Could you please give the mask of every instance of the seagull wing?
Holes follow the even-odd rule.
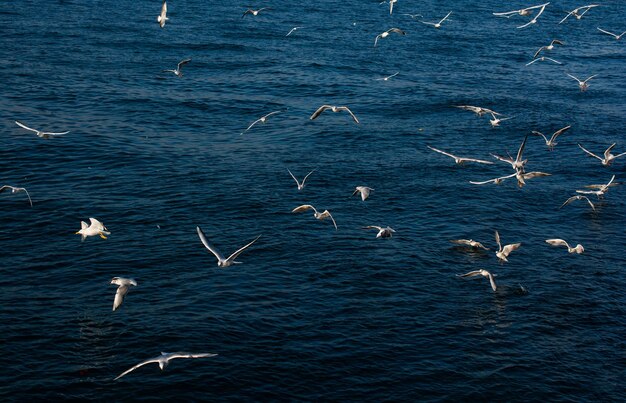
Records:
[[[243,251],[249,247],[259,239],[261,235],[258,235],[254,240],[237,250],[228,257],[227,261],[234,262],[234,261]]]
[[[315,172],[316,169],[315,169],[311,171],[303,178],[302,185],[303,187],[304,185],[304,184],[308,177],[314,172]]]
[[[389,33],[393,32],[396,33],[397,33],[401,35],[406,35],[406,32],[398,28],[392,28],[387,31]]]
[[[159,358],[153,358],[144,361],[140,363],[125,371],[114,379],[115,380],[116,380],[122,377],[140,367],[150,363],[157,363],[159,362]]]
[[[311,205],[301,205],[292,210],[292,213],[295,213],[305,211],[309,209],[313,209],[317,214],[317,210]]]
[[[124,298],[128,291],[129,287],[128,285],[120,285],[117,289],[113,305],[113,311],[115,311],[122,303]]]
[[[207,353],[196,353],[178,352],[174,352],[176,353],[172,353],[168,354],[168,359],[187,358],[200,358],[213,357],[218,355],[219,354]]]
[[[421,23],[434,26],[436,25],[436,23],[421,21],[420,21]]]
[[[327,209],[326,212],[328,216],[331,220],[332,221],[334,226],[336,230],[338,229],[337,225],[333,217],[330,212],[329,213]]]
[[[50,135],[54,136],[63,135],[68,133],[71,131],[67,131],[63,132],[40,132],[44,135]]]
[[[185,59],[179,62],[177,65],[178,70],[182,69],[181,68],[192,60],[191,58],[187,58],[189,59]]]
[[[38,133],[38,130],[33,129],[29,127],[18,121],[15,121],[16,124],[21,127],[27,130]]]
[[[288,168],[288,171],[291,176],[297,184],[299,188],[300,185],[301,186],[296,177],[292,174],[290,170]]]
[[[594,75],[593,75],[584,80],[583,83],[585,83],[592,79],[593,78],[597,76],[597,74],[596,74]]]
[[[506,12],[492,13],[495,16],[499,16],[509,18],[513,15],[517,13],[522,10],[515,10],[513,11]]]
[[[596,158],[602,161],[604,159],[587,150],[579,144],[577,145],[585,152],[591,156]]]
[[[540,177],[551,176],[551,174],[542,172],[534,171],[532,172],[525,173],[521,176],[523,176],[523,179],[531,179],[536,177]]]
[[[469,158],[460,158],[461,161],[473,162],[485,164],[494,164],[493,162],[484,160]]]
[[[523,158],[523,154],[525,147],[527,141],[528,135],[526,135],[525,138],[519,148],[518,151],[515,162],[521,162]]]
[[[489,183],[495,183],[497,179],[490,179],[490,180],[478,182],[479,181],[469,181],[469,183],[477,185],[481,185]]]
[[[548,60],[560,65],[562,65],[562,63],[554,59],[549,57],[545,57],[545,60]]]
[[[611,154],[612,149],[616,146],[616,143],[614,143],[606,149],[603,154],[604,158],[607,159]]]
[[[197,228],[197,232],[201,241],[206,248],[220,261],[225,261],[224,257],[221,254],[216,248],[209,243],[200,227],[198,225]]]
[[[427,145],[428,148],[434,151],[450,157],[455,159],[459,158],[458,157],[451,154],[435,148]]]
[[[570,12],[557,24],[560,24],[564,22],[567,18],[575,12],[578,10],[574,10]]]
[[[547,47],[543,46],[539,48],[535,53],[533,57],[533,58],[537,58],[537,57],[539,54],[541,52]]]
[[[495,154],[491,154],[492,156],[498,160],[512,164],[514,162],[512,158],[504,157]]]
[[[493,275],[490,272],[486,271],[488,277],[493,291],[495,292],[497,288]]]
[[[382,227],[373,225],[369,225],[371,226],[367,226],[362,229],[375,229],[379,231],[382,231],[383,229]]]
[[[322,105],[311,115],[310,120],[314,120],[315,119],[323,112],[327,109],[328,109],[333,107],[330,105]]]
[[[544,241],[553,246],[565,246],[569,248],[569,245],[565,240],[561,239],[548,239]]]
[[[356,124],[358,124],[360,123],[356,116],[353,113],[347,106],[337,107],[338,110],[344,110],[348,112],[351,116]]]
[[[606,34],[610,35],[617,38],[619,36],[615,34],[608,31],[602,29],[598,27],[597,29],[602,32]]]
[[[32,207],[33,205],[32,200],[30,196],[28,191],[24,188],[19,188],[19,190],[24,191],[26,193],[29,200],[30,206]],[[624,154],[620,154],[620,155],[616,156],[616,158],[620,156],[621,155],[623,155]]]
[[[615,178],[615,175],[613,175],[610,181],[605,185],[607,189],[609,187],[610,187],[613,182]]]
[[[459,239],[455,240],[450,240],[450,242],[461,245],[470,245],[471,247],[471,240],[463,239]]]
[[[513,244],[505,245],[502,249],[502,253],[506,256],[507,256],[513,251],[518,249],[521,245],[521,243],[517,243]]]
[[[452,11],[450,11],[444,18],[439,21],[439,25],[440,24],[443,22],[451,15]]]
[[[263,119],[258,119],[256,120],[249,125],[241,134],[243,134],[249,130],[255,125]]]
[[[465,274],[459,275],[456,276],[460,277],[472,277],[480,275],[482,275],[480,270],[474,270],[476,271],[472,271]]]
[[[495,234],[495,238],[496,242],[498,245],[498,249],[501,250],[502,250],[502,248],[500,240],[499,232],[496,229]]]
[[[568,76],[574,79],[580,83],[582,81],[580,80],[576,77],[568,73],[566,73]]]
[[[532,134],[537,135],[539,135],[543,137],[546,143],[548,143],[549,141],[543,133],[536,131],[532,131]],[[552,140],[551,138],[550,142],[551,140]]]
[[[536,62],[542,60],[540,59],[536,58],[534,59],[530,62],[525,65],[528,66],[534,64]]]
[[[563,133],[571,128],[571,124],[567,126],[562,128],[553,133],[551,137],[550,142],[554,141],[555,139]]]

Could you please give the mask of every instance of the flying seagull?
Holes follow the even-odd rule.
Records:
[[[589,77],[583,81],[580,80],[576,77],[568,73],[566,73],[568,76],[574,79],[578,82],[579,87],[581,91],[582,92],[583,92],[587,90],[588,86],[587,82],[593,78],[597,76],[597,74]]]
[[[462,165],[466,162],[474,162],[484,164],[493,164],[493,162],[484,160],[470,158],[460,157],[454,155],[435,148],[430,146],[426,146],[430,149],[441,154],[445,155],[454,159],[456,164],[461,165]]]
[[[556,64],[560,65],[564,64],[552,58],[544,56],[541,57],[537,58],[536,58],[531,61],[525,65],[528,66],[534,64],[535,62],[542,61],[550,61]]]
[[[182,69],[182,67],[188,63],[192,60],[190,57],[189,59],[185,59],[179,62],[176,69],[171,69],[161,70],[164,72],[171,72],[175,74],[176,76],[181,77],[183,76]]]
[[[113,380],[116,380],[131,372],[140,367],[150,363],[158,363],[162,372],[168,365],[170,360],[174,359],[183,358],[200,358],[213,357],[218,354],[205,353],[195,354],[184,352],[179,352],[171,353],[161,352],[160,356],[146,360],[136,365],[124,372]]]
[[[103,239],[107,239],[106,235],[110,235],[110,233],[106,227],[98,220],[92,217],[91,216],[89,225],[85,222],[81,220],[81,229],[74,234],[81,234],[81,241],[84,241],[88,236],[92,236],[99,235]]]
[[[266,123],[268,117],[281,112],[283,111],[275,111],[265,115],[251,123],[241,134],[242,135],[249,130],[255,125],[260,122],[261,123]]]
[[[490,121],[491,126],[493,127],[497,127],[503,121],[505,121],[513,118],[514,117],[500,118],[496,117],[496,114],[495,114],[491,112],[492,118]]]
[[[489,278],[492,290],[495,292],[497,288],[494,278],[494,277],[489,271],[482,269],[474,271],[461,275],[457,275],[460,277],[464,277],[462,278],[468,277],[483,276]]]
[[[360,193],[363,202],[364,201],[369,197],[371,191],[376,189],[374,189],[366,186],[357,186],[352,194],[352,196],[357,195],[355,194]]]
[[[596,195],[600,200],[610,188],[615,178],[614,174],[611,179],[607,184],[597,185],[592,185],[592,187],[596,188],[599,190],[592,191],[580,190],[576,190],[577,193],[582,194],[592,194]]]
[[[337,226],[335,221],[331,214],[328,210],[325,210],[321,213],[318,212],[316,208],[311,205],[301,205],[292,210],[292,213],[302,212],[311,209],[315,210],[314,211],[314,217],[319,220],[323,220],[327,218],[330,218],[336,230],[337,230]]]
[[[496,229],[495,234],[495,239],[498,246],[498,251],[496,251],[496,255],[501,262],[508,262],[507,258],[511,252],[518,249],[521,245],[521,243],[518,243],[506,245],[504,247],[501,245],[500,238],[498,231]]]
[[[423,24],[431,25],[438,29],[440,28],[442,23],[451,15],[452,11],[450,11],[447,15],[438,22],[437,23],[421,21]]]
[[[302,190],[305,186],[305,181],[307,180],[308,176],[315,172],[315,169],[311,171],[303,178],[302,182],[299,182],[297,178],[293,175],[289,169],[288,170],[288,171],[292,178],[293,178],[297,185],[298,190]]]
[[[397,232],[389,226],[385,227],[375,226],[367,226],[362,229],[375,229],[379,231],[376,236],[376,238],[390,238],[392,237],[392,233],[393,233]]]
[[[268,10],[271,8],[267,7],[264,7],[257,10],[249,9],[248,9],[243,13],[242,17],[243,19],[246,15],[250,14],[254,16],[257,16],[261,10]]]
[[[392,28],[376,36],[374,45],[376,48],[378,40],[381,38],[385,38],[391,33],[397,33],[404,36],[405,35],[406,35],[405,31],[402,30],[398,28]]]
[[[454,107],[470,111],[475,113],[480,117],[481,117],[485,114],[489,113],[493,115],[502,115],[490,109],[475,106],[467,105],[459,105],[461,106],[456,106]]]
[[[162,29],[163,27],[164,29],[165,22],[170,19],[167,16],[167,5],[166,1],[163,1],[161,11],[159,16],[157,16],[157,21]]]
[[[625,31],[618,35],[602,29],[598,27],[597,29],[603,33],[613,36],[616,40],[620,40],[625,33],[626,35],[626,31]]]
[[[595,207],[588,197],[579,195],[574,195],[567,199],[559,208],[559,209],[567,205],[576,200],[586,200],[591,207],[593,211],[595,211]]]
[[[411,14],[405,13],[401,15],[412,17],[410,18],[414,19],[418,17],[422,17],[423,19],[423,15],[419,14]]]
[[[603,166],[610,166],[615,159],[622,156],[626,155],[626,152],[615,155],[611,153],[612,149],[616,146],[615,142],[604,151],[603,158],[602,158],[586,149],[579,144],[578,145],[584,152],[591,156],[600,160]]]
[[[479,249],[489,250],[489,248],[487,248],[481,243],[477,241],[475,241],[471,239],[458,239],[454,240],[450,240],[450,242],[460,245],[468,246],[474,249]]]
[[[509,18],[517,14],[518,15],[523,16],[527,16],[532,14],[534,9],[538,8],[542,8],[550,3],[546,3],[544,4],[538,5],[516,10],[505,12],[491,13],[495,16]]]
[[[535,24],[540,15],[543,13],[546,7],[549,3],[547,3],[542,6],[541,6],[540,10],[535,17],[534,17],[527,23],[517,27],[517,29],[521,29],[533,24]]]
[[[481,185],[491,183],[498,185],[505,181],[506,179],[511,178],[517,176],[517,172],[503,177],[500,177],[492,179],[485,181],[477,182],[479,181],[469,181],[469,183],[477,185]]]
[[[582,6],[575,9],[569,12],[559,23],[560,24],[564,22],[566,20],[571,16],[575,16],[577,20],[580,20],[583,16],[586,13],[592,8],[599,6],[598,4],[592,4],[590,5]],[[579,11],[584,10],[583,13]]]
[[[121,305],[123,301],[125,296],[128,292],[131,285],[133,286],[137,286],[137,282],[134,279],[118,277],[114,277],[109,284],[114,284],[118,285],[118,286],[114,300],[113,307],[113,311],[117,310]]]
[[[557,44],[559,45],[563,45],[565,44],[561,41],[556,39],[554,41],[553,39],[549,45],[540,47],[535,53],[533,57],[533,58],[537,58],[538,54],[545,50],[553,50],[555,45]]]
[[[32,201],[28,192],[25,188],[21,187],[16,187],[8,185],[3,185],[0,189],[0,193],[5,192],[3,191],[11,189],[11,193],[16,193],[22,191],[26,193],[31,207],[33,206]]]
[[[41,138],[48,139],[55,136],[63,135],[69,133],[69,131],[61,132],[46,132],[34,129],[29,127],[18,121],[15,121],[16,124],[24,129],[34,132],[37,136]]]
[[[226,267],[230,266],[234,264],[239,264],[243,262],[234,261],[240,254],[254,243],[259,239],[261,235],[257,236],[253,241],[249,243],[232,253],[228,258],[224,258],[224,257],[214,246],[209,243],[200,227],[196,226],[197,232],[201,241],[208,251],[209,250],[218,260],[218,267]]]
[[[293,27],[286,35],[286,36],[290,36],[293,32],[304,27],[300,26],[295,26],[297,27]]]
[[[561,239],[547,239],[545,242],[551,245],[556,246],[565,246],[568,248],[568,252],[571,254],[572,253],[581,254],[584,252],[584,248],[581,244],[577,244],[576,247],[570,247],[570,246],[565,240]]]
[[[388,81],[389,79],[394,77],[400,73],[398,72],[397,72],[393,74],[392,75],[380,78],[376,78],[376,80],[383,81]]]
[[[515,160],[511,157],[505,157],[494,154],[492,154],[493,157],[501,161],[506,162],[510,164],[515,171],[520,170],[523,172],[525,165],[528,161],[523,159],[523,154],[525,147],[527,141],[528,135],[526,135],[518,150]]]
[[[315,119],[321,114],[325,111],[329,109],[333,112],[337,112],[346,111],[349,113],[356,124],[359,124],[359,120],[357,118],[350,109],[346,106],[338,106],[326,105],[322,105],[311,115],[310,120],[314,120]]]
[[[567,126],[562,128],[553,133],[551,137],[548,139],[543,133],[536,131],[532,131],[532,134],[542,136],[544,139],[549,150],[552,151],[557,144],[559,144],[555,141],[558,136],[559,136],[571,128],[571,124]]]

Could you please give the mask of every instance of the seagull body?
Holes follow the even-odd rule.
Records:
[[[602,29],[598,27],[597,29],[602,32],[609,35],[613,36],[616,40],[620,40],[625,33],[626,35],[626,31],[625,31],[618,35],[608,31]]]
[[[447,15],[438,22],[436,23],[421,21],[424,24],[431,25],[438,29],[440,28],[442,23],[451,15],[452,11],[450,11]]]
[[[393,74],[392,75],[380,78],[375,79],[377,80],[388,81],[390,79],[394,77],[400,73],[398,72],[397,72]]]
[[[602,158],[595,154],[587,150],[579,144],[578,145],[584,152],[591,156],[600,160],[603,166],[610,166],[615,159],[622,156],[626,155],[626,152],[619,154],[615,155],[611,153],[612,149],[616,146],[615,142],[604,151],[603,158]]]
[[[593,211],[595,211],[595,207],[588,197],[579,195],[574,195],[567,199],[559,208],[559,209],[567,205],[576,200],[586,200],[591,207]]]
[[[315,170],[315,169],[311,171],[303,178],[302,182],[299,182],[297,178],[293,175],[289,169],[288,170],[288,171],[292,178],[293,178],[297,185],[298,190],[302,190],[305,186],[305,182],[309,175],[311,175]]]
[[[290,30],[286,36],[290,36],[293,32],[304,27],[300,26],[297,26],[295,27],[294,27]]]
[[[559,239],[547,239],[545,242],[551,245],[556,246],[565,246],[568,248],[568,252],[571,254],[572,253],[581,254],[584,252],[584,248],[581,244],[577,244],[576,247],[572,248],[565,240]]]
[[[551,3],[545,3],[544,5],[540,6],[540,9],[536,16],[535,16],[527,23],[517,27],[517,29],[521,29],[533,24],[535,24],[540,15],[543,13],[547,5]]]
[[[481,276],[486,277],[489,279],[492,290],[495,292],[497,288],[494,278],[494,277],[489,271],[482,269],[474,271],[461,275],[457,275],[460,277],[470,277]]]
[[[114,311],[119,308],[123,301],[125,296],[128,292],[130,286],[138,286],[134,279],[118,277],[114,277],[109,284],[114,284],[118,285],[117,291],[115,296],[112,310]]]
[[[268,117],[281,112],[283,111],[275,111],[265,115],[251,123],[244,132],[240,133],[243,134],[249,130],[255,125],[259,122],[265,124],[268,118]]]
[[[161,15],[157,16],[157,21],[162,29],[163,27],[164,29],[165,22],[170,19],[167,16],[167,6],[166,1],[163,1],[163,2],[160,14]]]
[[[81,234],[81,241],[84,241],[86,237],[99,235],[103,239],[107,239],[106,235],[110,235],[110,233],[104,225],[98,220],[92,217],[91,216],[89,225],[85,222],[81,220],[81,229],[74,234]]]
[[[257,10],[249,9],[248,9],[243,13],[242,17],[243,19],[246,15],[250,14],[254,16],[256,16],[258,15],[260,11],[269,9],[269,7],[264,7]]]
[[[150,363],[158,363],[162,372],[168,365],[170,360],[180,358],[203,358],[216,356],[218,354],[205,353],[195,354],[183,352],[168,353],[162,352],[160,356],[146,360],[138,364],[124,372],[113,380],[116,380],[131,372],[140,367]]]
[[[359,120],[357,118],[350,109],[346,106],[321,105],[311,116],[309,120],[313,120],[317,118],[320,114],[329,109],[333,112],[338,113],[336,112],[346,111],[349,113],[356,124],[359,124]]]
[[[387,227],[373,226],[367,226],[363,228],[366,229],[375,229],[379,231],[376,236],[376,238],[390,238],[392,237],[392,233],[393,233],[397,232],[390,227],[388,225]]]
[[[495,16],[509,18],[515,15],[526,16],[530,15],[532,14],[534,9],[544,7],[550,3],[545,3],[545,4],[533,6],[522,9],[505,12],[493,13],[491,13]]]
[[[61,132],[46,132],[37,130],[29,127],[18,121],[15,121],[16,124],[24,129],[34,132],[37,136],[41,138],[48,139],[55,136],[63,135],[69,133],[69,131]]]
[[[185,59],[179,62],[176,69],[167,69],[162,71],[165,72],[171,72],[175,74],[176,76],[181,77],[183,76],[182,69],[183,66],[191,61],[191,58],[187,59]]]
[[[404,36],[405,35],[406,35],[405,31],[402,30],[398,28],[392,28],[376,36],[374,45],[376,48],[378,40],[381,38],[385,38],[391,33],[397,33]]]
[[[599,190],[592,191],[580,190],[576,190],[577,193],[582,194],[591,194],[596,195],[600,200],[610,188],[615,178],[614,174],[611,179],[607,184],[599,185],[592,185],[593,187],[598,189]]]
[[[506,176],[492,179],[485,181],[480,182],[476,181],[469,181],[469,183],[477,185],[481,185],[491,183],[498,185],[505,181],[506,179],[511,178],[517,176],[517,172]]]
[[[588,86],[587,82],[593,78],[597,76],[597,74],[589,77],[583,81],[580,80],[576,77],[568,73],[566,73],[568,76],[574,79],[578,82],[579,87],[581,91],[582,92],[583,92],[587,90]]]
[[[530,62],[525,65],[528,66],[534,64],[535,62],[542,61],[550,61],[556,64],[561,65],[562,65],[562,63],[552,58],[543,56],[542,57],[536,58],[534,59]]]
[[[528,135],[526,135],[518,150],[515,160],[511,157],[503,157],[498,155],[492,154],[492,156],[501,161],[511,164],[512,168],[517,171],[524,171],[524,167],[527,162],[528,161],[523,159],[523,154],[525,147],[527,141]]]
[[[500,115],[501,117],[501,114],[487,108],[477,107],[478,106],[465,105],[462,105],[454,107],[459,108],[466,110],[476,113],[479,117],[481,117],[485,114],[489,113],[493,115]]]
[[[21,187],[16,187],[8,185],[4,185],[0,187],[0,193],[5,192],[3,191],[11,189],[11,193],[16,193],[22,191],[26,193],[31,207],[33,206],[32,201],[28,192],[25,188]]]
[[[323,220],[327,218],[330,218],[336,230],[337,230],[337,226],[335,221],[334,219],[328,210],[324,210],[324,211],[320,213],[311,205],[301,205],[292,210],[292,213],[295,213],[305,211],[310,209],[314,210],[314,217],[319,220]]]
[[[560,45],[564,45],[564,43],[562,41],[558,40],[554,39],[556,40],[552,40],[550,44],[546,46],[543,46],[538,49],[534,55],[533,58],[537,58],[538,54],[545,50],[552,50],[554,49],[554,45],[558,44]]]
[[[360,193],[363,202],[364,201],[369,197],[371,191],[376,189],[374,189],[366,186],[357,186],[352,194],[352,196],[357,195],[355,194]]]
[[[481,243],[477,241],[475,241],[471,239],[458,239],[456,240],[450,240],[450,242],[461,245],[465,245],[470,247],[474,249],[478,249],[478,248],[486,250],[490,250],[487,248]]]
[[[598,4],[591,4],[593,5],[588,5],[579,7],[569,12],[559,23],[560,24],[564,22],[566,20],[571,16],[575,16],[577,20],[581,19],[585,13],[587,13],[590,9],[598,6]],[[579,11],[584,10],[582,13]]]
[[[555,141],[557,137],[563,133],[571,128],[571,124],[567,126],[562,128],[553,133],[551,137],[548,139],[543,133],[536,131],[532,131],[532,134],[537,135],[539,135],[543,137],[549,150],[552,151],[554,148],[558,143]]]
[[[518,243],[506,245],[504,247],[501,245],[500,238],[498,231],[495,231],[495,238],[498,245],[498,251],[496,251],[496,255],[501,262],[508,262],[507,258],[511,252],[518,249],[521,245],[521,243]]]
[[[465,163],[466,162],[474,162],[484,164],[493,164],[493,162],[484,160],[470,158],[460,157],[454,155],[435,148],[430,146],[426,146],[430,149],[441,154],[445,155],[454,159],[456,164],[461,165]]]
[[[496,117],[496,116],[494,113],[490,112],[491,116],[492,114],[492,118],[490,121],[491,126],[493,127],[497,127],[503,121],[505,121],[513,118],[514,117],[500,118]]]
[[[253,241],[249,243],[232,253],[228,258],[224,258],[224,257],[214,246],[209,243],[200,227],[197,225],[197,232],[201,241],[208,251],[209,250],[218,260],[218,267],[228,267],[234,264],[239,264],[243,262],[234,261],[240,254],[254,243],[260,238],[260,235],[256,237]]]

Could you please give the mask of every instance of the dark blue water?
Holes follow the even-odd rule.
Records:
[[[581,201],[558,210],[561,203],[584,185],[626,180],[626,157],[607,168],[578,149],[577,142],[597,154],[616,141],[616,152],[626,152],[625,43],[598,32],[596,26],[616,33],[625,30],[622,1],[606,1],[579,20],[556,24],[578,1],[554,1],[534,26],[518,31],[524,17],[498,18],[490,14],[529,5],[523,2],[399,1],[392,16],[377,2],[267,2],[273,10],[242,19],[245,3],[193,1],[169,3],[169,22],[161,30],[156,21],[161,1],[0,1],[0,183],[26,187],[34,200],[31,209],[24,194],[0,194],[0,395],[4,400],[125,399],[246,400],[562,400],[626,400],[625,186],[612,187],[594,213]],[[427,145],[479,159],[514,151],[532,129],[549,133],[572,124],[552,153],[538,136],[527,139],[528,169],[552,173],[519,189],[512,180],[499,186],[474,186],[467,182],[509,174],[507,164],[455,166],[452,160],[428,150]],[[162,374],[154,363],[113,382],[123,370],[162,351],[218,352],[217,358],[174,361]],[[222,270],[198,240],[196,225],[226,254],[261,234],[259,241],[239,258],[244,264]],[[112,233],[109,239],[91,238],[82,243],[74,233],[88,217],[100,218]],[[492,129],[487,119],[450,107],[461,104],[482,105],[514,118]],[[116,287],[108,284],[113,276],[133,277],[138,281],[119,311],[110,312]],[[332,212],[340,229],[290,210],[304,202]],[[525,68],[536,49],[558,37],[567,44],[547,54],[565,64],[536,63]],[[322,103],[349,105],[362,123],[356,126],[347,115],[326,113],[313,122],[307,118]],[[506,243],[523,242],[503,266],[493,255],[495,229]],[[485,278],[466,282],[455,275],[482,268],[497,274],[498,292],[492,292]],[[453,238],[473,238],[493,249],[485,253],[466,253],[451,247]],[[46,141],[15,126],[14,119],[47,130],[72,132]],[[585,245],[585,254],[572,256],[543,242],[551,237]],[[376,239],[363,225],[389,225],[398,231],[391,240]],[[423,13],[427,22],[441,19],[449,10],[454,12],[438,31],[400,13]],[[248,123],[273,110],[286,110],[241,136]],[[160,72],[191,56],[181,79]],[[350,194],[357,184],[376,189],[365,203]],[[373,48],[374,36],[397,25],[407,36],[390,35]],[[598,73],[584,94],[566,72],[582,78]],[[317,167],[300,193],[286,169],[300,177]],[[305,27],[285,38],[292,26]],[[374,80],[398,72],[390,81]]]

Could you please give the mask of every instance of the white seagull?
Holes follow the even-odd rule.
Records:
[[[113,380],[116,380],[131,372],[140,367],[150,363],[158,363],[162,372],[168,365],[170,360],[174,359],[183,358],[200,358],[213,357],[218,354],[205,353],[195,354],[184,352],[179,352],[171,353],[161,352],[160,356],[146,360],[136,365],[124,372]]]
[[[591,207],[593,211],[595,211],[595,207],[588,197],[579,195],[574,195],[567,199],[559,208],[559,209],[567,205],[576,200],[586,200]]]
[[[523,171],[519,169],[517,169],[515,175],[516,178],[518,182],[518,186],[521,188],[522,187],[526,184],[526,180],[531,179],[536,177],[540,177],[551,176],[551,174],[535,171],[526,173]]]
[[[250,15],[257,16],[261,10],[268,10],[271,8],[267,7],[264,7],[257,10],[249,9],[248,9],[243,13],[242,18],[243,18],[248,14],[252,14]]]
[[[625,33],[626,35],[626,31],[625,31],[618,35],[608,31],[602,29],[598,27],[597,29],[602,32],[609,35],[613,36],[616,40],[620,40]]]
[[[512,168],[517,171],[520,170],[523,172],[525,165],[528,161],[523,159],[523,154],[525,147],[527,141],[528,135],[526,135],[518,150],[515,160],[511,157],[505,157],[494,154],[492,154],[493,157],[501,161],[511,164]]]
[[[545,50],[552,50],[554,49],[554,45],[559,44],[559,45],[563,45],[565,44],[561,41],[556,39],[554,41],[553,39],[549,45],[540,47],[535,53],[533,57],[533,58],[537,58],[538,54]]]
[[[610,166],[615,159],[622,156],[626,155],[626,152],[615,155],[611,153],[612,149],[616,146],[615,142],[604,151],[603,158],[602,158],[586,149],[579,144],[578,145],[584,152],[591,156],[600,160],[603,166]]]
[[[374,45],[376,48],[379,38],[385,38],[391,33],[397,33],[404,36],[405,35],[406,35],[405,31],[402,30],[398,28],[392,28],[376,36]]]
[[[301,205],[292,210],[292,213],[302,212],[311,209],[315,210],[314,211],[314,217],[319,220],[323,220],[327,218],[330,218],[336,230],[337,230],[337,226],[335,221],[331,214],[328,210],[324,210],[321,214],[311,205]]]
[[[321,105],[311,116],[309,120],[313,120],[317,118],[320,114],[329,109],[333,112],[338,113],[336,112],[346,111],[349,113],[356,124],[359,124],[359,120],[357,118],[350,109],[346,106]]]
[[[517,27],[517,29],[519,29],[524,28],[528,26],[536,23],[539,17],[544,11],[546,7],[549,3],[545,3],[545,4],[541,6],[540,10],[536,16],[534,17],[527,23]]]
[[[179,62],[176,69],[171,69],[161,70],[164,72],[170,72],[175,74],[176,76],[181,77],[183,76],[182,69],[182,67],[188,63],[192,60],[190,57],[189,59],[185,59]]]
[[[113,307],[113,311],[117,310],[123,302],[125,296],[128,292],[131,285],[133,286],[137,286],[137,282],[134,279],[118,277],[114,277],[109,284],[114,284],[118,285],[118,286],[114,300]]]
[[[552,58],[543,56],[542,57],[536,58],[534,59],[530,62],[525,65],[528,66],[534,64],[535,62],[542,61],[550,61],[556,64],[560,65],[564,64]]]
[[[286,35],[286,36],[290,36],[293,32],[304,27],[300,26],[295,26],[297,27],[293,27]]]
[[[598,4],[591,4],[593,5],[588,5],[579,7],[569,12],[559,23],[560,24],[567,20],[571,15],[575,16],[577,20],[580,20],[583,16],[586,13],[592,8],[599,6]],[[580,10],[584,10],[583,9],[585,10],[581,13],[580,14]]]
[[[496,251],[496,255],[501,262],[508,262],[507,258],[511,252],[518,249],[521,245],[521,243],[518,243],[506,245],[504,247],[501,245],[500,238],[498,231],[496,229],[495,234],[495,239],[498,245],[498,251]]]
[[[572,253],[581,254],[584,252],[584,248],[581,244],[577,244],[576,247],[570,247],[570,246],[565,240],[561,239],[547,239],[545,242],[553,246],[565,246],[568,248],[568,252],[571,254]]]
[[[385,227],[375,226],[367,226],[362,229],[375,229],[379,231],[376,236],[376,238],[390,238],[392,237],[392,233],[393,233],[397,232],[389,226]]]
[[[600,200],[610,188],[615,178],[614,174],[611,179],[607,184],[597,185],[591,185],[591,187],[596,188],[599,190],[592,191],[580,190],[576,190],[577,193],[582,194],[592,194],[596,195]]]
[[[275,111],[265,115],[251,123],[241,134],[242,135],[249,130],[255,125],[260,122],[261,123],[266,123],[268,117],[281,112],[283,111]]]
[[[468,246],[474,249],[478,249],[478,248],[486,250],[490,250],[487,248],[481,243],[477,241],[475,241],[471,239],[457,239],[455,240],[450,240],[450,242],[460,245]]]
[[[239,264],[243,262],[234,261],[240,254],[254,243],[259,239],[261,235],[257,236],[254,240],[232,253],[228,258],[224,258],[224,256],[213,246],[209,243],[200,227],[196,226],[197,232],[201,241],[208,251],[209,250],[218,260],[218,267],[228,267],[234,264]]]
[[[461,105],[457,106],[454,106],[454,107],[470,111],[475,113],[480,117],[481,117],[485,114],[489,113],[493,115],[500,115],[501,117],[501,114],[487,108],[480,107],[468,105]]]
[[[0,193],[5,192],[3,191],[11,189],[11,193],[16,193],[22,191],[26,193],[31,207],[33,206],[32,201],[28,192],[25,188],[21,187],[16,187],[8,185],[3,185],[0,189]]]
[[[509,18],[517,14],[518,15],[523,16],[527,16],[532,14],[534,9],[538,8],[542,8],[550,3],[546,3],[544,4],[538,5],[516,10],[506,12],[492,13],[495,16]]]
[[[161,28],[163,28],[165,24],[166,21],[170,19],[167,16],[167,6],[166,1],[163,1],[163,2],[160,14],[161,15],[157,16],[157,21],[159,24]]]
[[[440,28],[442,23],[451,15],[452,11],[450,11],[445,17],[438,22],[437,23],[421,21],[422,23],[427,25],[431,25],[438,29]]]
[[[454,155],[435,148],[427,145],[428,148],[434,151],[452,158],[454,159],[456,164],[461,165],[462,165],[466,162],[474,162],[484,164],[493,164],[493,162],[484,160],[470,158],[460,157]]]
[[[543,133],[536,131],[532,131],[532,134],[542,136],[544,139],[549,150],[552,151],[557,144],[559,144],[555,141],[558,136],[559,136],[571,128],[571,124],[567,126],[562,128],[553,133],[551,137],[548,139]]]
[[[110,233],[106,227],[98,220],[92,217],[91,216],[89,225],[85,222],[81,220],[81,229],[74,234],[81,234],[81,241],[83,241],[89,236],[94,236],[99,235],[103,239],[107,239],[106,235],[110,235]]]
[[[293,178],[297,185],[298,190],[302,190],[305,186],[305,182],[309,176],[310,175],[314,172],[315,172],[315,169],[311,171],[303,178],[302,182],[299,182],[297,178],[293,175],[289,169],[288,170],[288,171],[292,178]]]
[[[388,81],[389,79],[394,77],[400,73],[398,72],[397,72],[393,74],[392,75],[380,78],[376,78],[376,80],[383,81]]]
[[[500,177],[492,179],[485,181],[477,182],[479,181],[469,181],[469,183],[477,185],[481,185],[491,183],[498,185],[505,181],[506,179],[511,178],[517,176],[517,172],[503,177]]]
[[[474,271],[461,275],[457,275],[460,277],[468,277],[483,276],[488,278],[490,282],[492,290],[495,292],[497,288],[494,278],[494,277],[489,271],[482,269]]]
[[[411,14],[405,13],[401,15],[412,17],[410,18],[414,19],[418,17],[422,17],[423,19],[423,15],[419,14]]]
[[[15,121],[16,124],[24,129],[34,132],[37,136],[41,138],[48,139],[55,136],[63,135],[69,133],[69,131],[61,132],[46,132],[34,129],[29,127],[18,121]]]
[[[582,93],[583,92],[587,90],[588,86],[587,82],[593,78],[597,76],[597,74],[589,77],[583,81],[580,80],[576,77],[568,73],[566,73],[568,76],[574,79],[578,82],[579,87]]]
[[[352,196],[357,195],[355,194],[360,193],[363,202],[364,201],[369,197],[371,191],[375,190],[375,189],[365,186],[357,186],[352,194]]]
[[[497,127],[503,121],[505,121],[513,118],[514,117],[500,118],[496,117],[496,115],[492,112],[489,113],[492,115],[492,119],[490,121],[491,126],[493,127]]]

